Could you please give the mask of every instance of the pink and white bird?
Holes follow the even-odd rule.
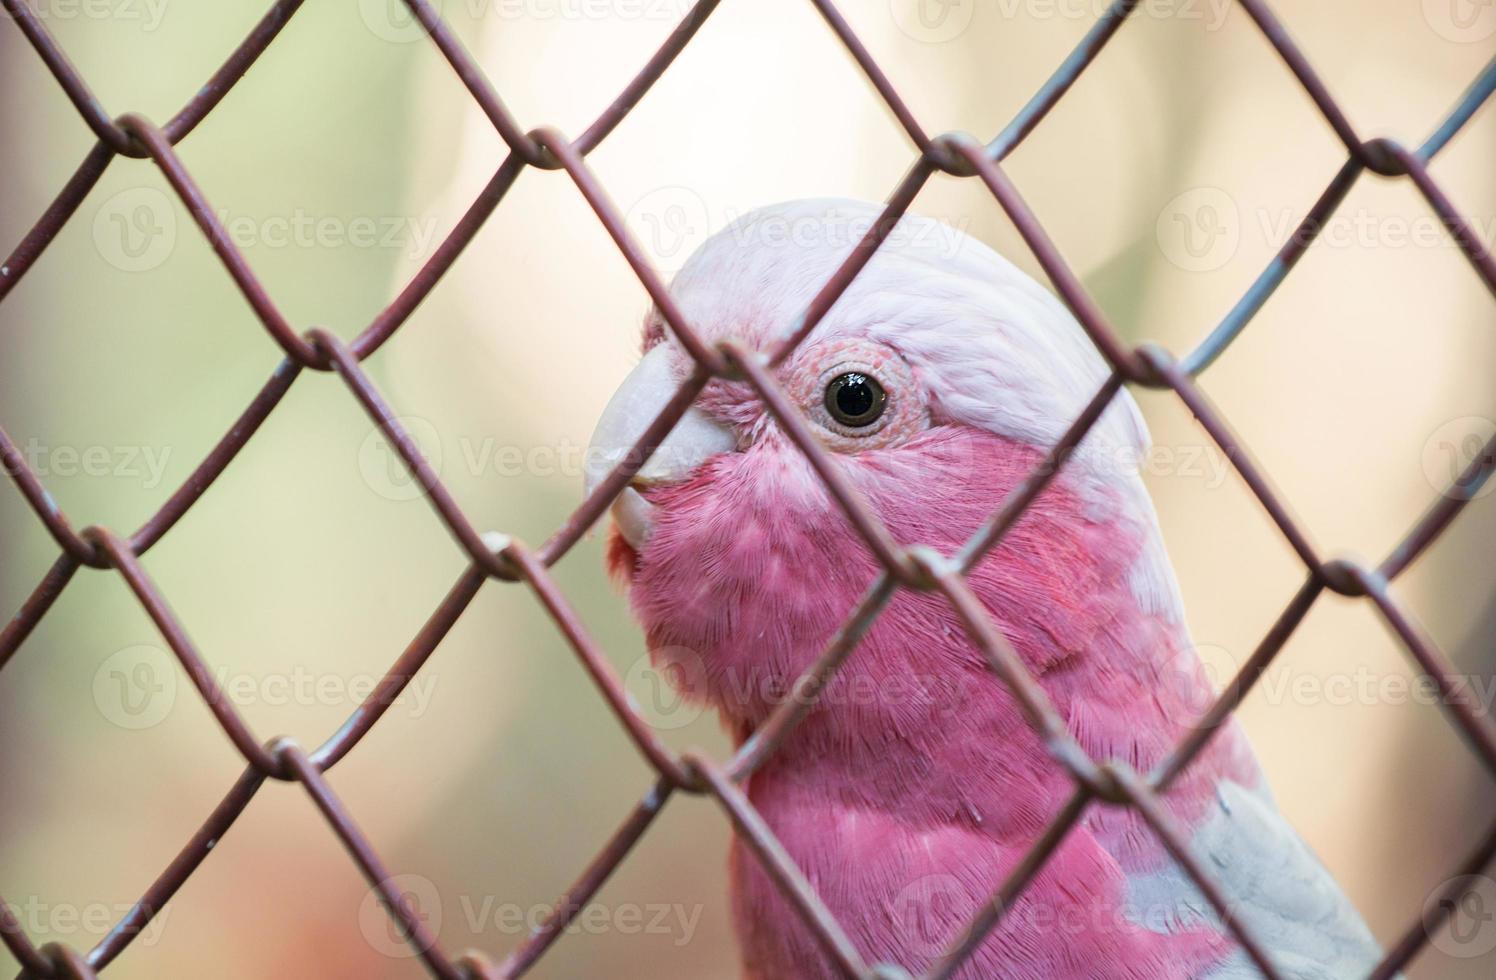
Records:
[[[995,891],[1073,792],[1071,779],[1049,755],[941,595],[900,590],[798,728],[746,784],[746,792],[866,960],[924,971]],[[954,554],[1041,459],[1104,383],[1107,368],[1064,305],[986,245],[928,218],[906,216],[845,293],[776,375],[895,540]],[[745,384],[715,381],[616,502],[609,556],[661,665],[680,660],[693,695],[713,705],[740,744],[750,736],[836,633],[881,568],[807,462]],[[1155,513],[1134,464],[1148,437],[1135,403],[1123,392],[1054,482],[969,578],[975,593],[1092,758],[1121,760],[1146,773],[1186,736],[1213,693],[1194,651]],[[1201,895],[1134,811],[1095,805],[956,976],[964,980],[1241,980],[1261,976]],[[1165,798],[1196,852],[1283,975],[1299,980],[1344,980],[1370,972],[1380,951],[1353,908],[1277,810],[1241,731],[1228,721]],[[687,320],[710,342],[733,337],[751,349],[771,350],[879,214],[877,205],[811,199],[752,212],[702,244],[670,287]],[[749,980],[838,976],[811,933],[743,844],[731,854],[734,917]],[[588,489],[625,453],[690,372],[693,363],[655,312],[645,322],[644,358],[609,404],[593,438]]]

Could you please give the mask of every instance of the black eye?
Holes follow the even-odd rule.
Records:
[[[850,372],[835,377],[827,386],[824,399],[825,407],[830,416],[840,424],[855,428],[869,426],[883,414],[888,396],[879,382],[870,376],[857,372]]]

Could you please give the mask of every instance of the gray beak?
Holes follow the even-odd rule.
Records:
[[[587,495],[626,457],[638,439],[680,388],[670,368],[671,350],[665,342],[655,346],[627,377],[609,401],[592,435],[584,466],[584,484]],[[643,547],[654,529],[655,509],[635,488],[679,483],[710,457],[737,449],[733,431],[694,408],[689,409],[612,505],[612,514],[625,540],[637,550]]]

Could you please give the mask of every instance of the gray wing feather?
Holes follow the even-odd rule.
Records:
[[[1192,843],[1196,855],[1220,883],[1236,916],[1265,947],[1276,968],[1291,980],[1347,980],[1368,975],[1381,958],[1381,950],[1358,913],[1327,870],[1264,794],[1225,780],[1217,788],[1216,811],[1203,821]],[[1219,916],[1177,865],[1156,873],[1130,879],[1130,891],[1137,908],[1171,910],[1163,922],[1144,922],[1149,927],[1166,932],[1205,921],[1220,926]],[[1238,952],[1199,980],[1260,980],[1262,974],[1243,952]]]

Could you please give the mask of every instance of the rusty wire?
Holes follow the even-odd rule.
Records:
[[[295,331],[231,240],[174,147],[212,111],[301,6],[301,0],[279,0],[192,99],[162,127],[133,112],[111,118],[25,0],[0,0],[99,141],[9,257],[0,287],[2,301],[62,229],[116,156],[149,160],[163,172],[285,359],[224,437],[166,502],[128,538],[98,526],[75,531],[8,434],[0,427],[0,461],[60,549],[59,557],[0,634],[2,668],[82,567],[119,572],[248,766],[201,826],[115,928],[86,954],[59,944],[36,947],[0,898],[0,937],[29,978],[92,978],[122,952],[194,872],[268,779],[300,782],[431,974],[443,978],[514,978],[530,970],[628,854],[675,792],[711,795],[845,977],[906,977],[896,966],[867,964],[740,787],[783,743],[898,589],[941,593],[1077,788],[1036,844],[928,972],[927,980],[948,979],[991,932],[1069,832],[1093,806],[1132,806],[1197,886],[1266,978],[1282,978],[1269,953],[1237,919],[1215,878],[1197,861],[1160,800],[1274,659],[1324,591],[1369,599],[1421,671],[1439,685],[1451,721],[1488,769],[1496,774],[1496,728],[1456,692],[1453,665],[1391,591],[1391,583],[1445,530],[1496,467],[1495,437],[1377,567],[1321,558],[1270,482],[1194,382],[1240,334],[1290,272],[1363,173],[1410,180],[1444,224],[1489,290],[1496,295],[1496,261],[1428,172],[1428,165],[1496,90],[1494,60],[1416,150],[1389,139],[1363,140],[1264,0],[1238,0],[1343,144],[1348,158],[1281,250],[1225,317],[1182,359],[1156,346],[1128,347],[1081,285],[1000,165],[1048,114],[1132,14],[1139,0],[1115,0],[1065,61],[998,136],[985,146],[966,135],[928,135],[830,0],[810,0],[914,144],[915,159],[875,223],[771,352],[752,352],[730,342],[712,346],[692,330],[585,161],[675,60],[721,0],[700,0],[620,94],[575,141],[550,128],[524,130],[428,0],[403,0],[509,148],[507,156],[455,227],[389,306],[347,343],[323,330]],[[965,580],[974,565],[1002,540],[1125,385],[1172,389],[1221,449],[1305,566],[1307,580],[1190,735],[1150,774],[1086,756]],[[936,171],[980,180],[1010,218],[1055,288],[1112,368],[1112,375],[1041,463],[956,556],[896,541],[813,438],[771,370],[813,330]],[[548,572],[588,530],[714,376],[745,381],[807,458],[883,567],[847,622],[766,723],[726,763],[667,748],[630,704],[620,680]],[[397,891],[387,868],[324,778],[382,716],[489,579],[525,582],[547,610],[658,779],[532,937],[497,966],[480,954],[450,958]],[[394,334],[444,275],[527,168],[566,171],[698,367],[629,454],[540,548],[478,534],[360,366]],[[331,737],[310,753],[288,738],[260,741],[217,685],[203,658],[139,560],[225,471],[304,370],[335,373],[396,450],[471,563],[370,695]],[[1456,877],[1394,943],[1370,976],[1389,978],[1416,956],[1471,882]],[[1496,858],[1495,826],[1458,871],[1473,876]]]

